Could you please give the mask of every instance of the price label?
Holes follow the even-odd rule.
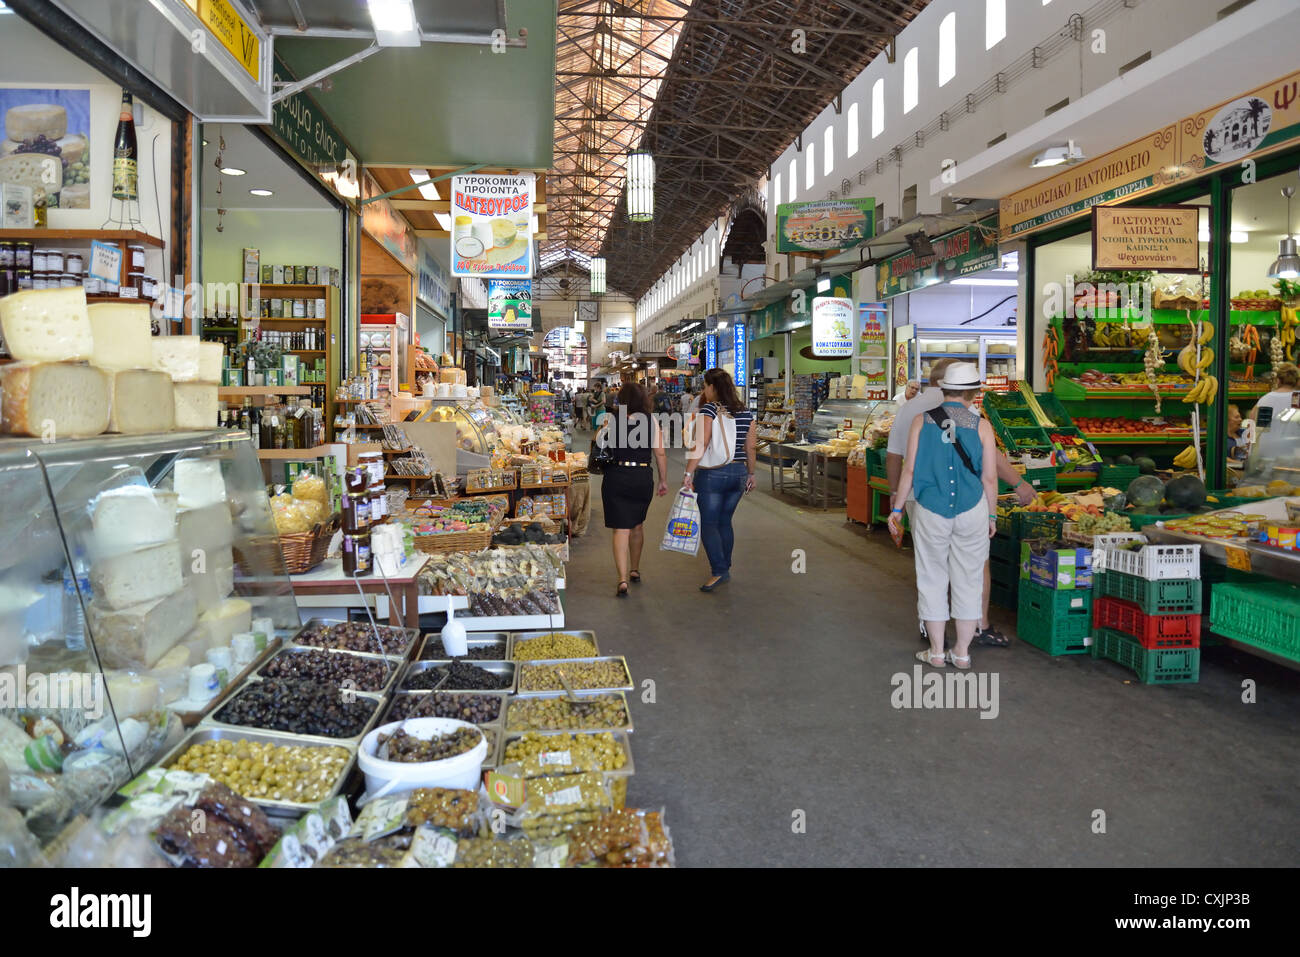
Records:
[[[422,826],[416,830],[412,839],[410,854],[421,868],[446,868],[453,864],[456,857],[458,841],[454,834],[446,829]]]
[[[538,755],[538,762],[540,766],[557,765],[562,765],[567,766],[572,764],[571,753],[569,750],[559,751],[543,752]]]
[[[563,868],[567,860],[568,850],[568,841],[561,839],[547,846],[539,844],[535,846],[534,859],[533,864],[534,868]]]
[[[546,795],[544,803],[548,806],[555,806],[559,805],[563,806],[580,804],[582,801],[582,791],[580,786],[576,786],[555,792]]]
[[[1225,545],[1225,551],[1228,567],[1231,568],[1248,572],[1252,570],[1251,555],[1247,549],[1235,546]]]
[[[318,814],[310,813],[304,818],[300,832],[300,839],[305,847],[309,848],[316,859],[322,858],[334,842],[327,834],[324,822]]]
[[[120,281],[123,252],[122,247],[93,240],[88,271],[91,276],[99,279],[111,287],[110,291],[116,291]]]

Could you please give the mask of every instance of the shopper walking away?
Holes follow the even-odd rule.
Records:
[[[587,411],[590,424],[593,429],[596,428],[596,418],[605,404],[605,395],[604,395],[601,382],[597,381],[594,388],[588,397],[587,402]]]
[[[976,364],[958,361],[948,366],[938,384],[944,399],[942,406],[912,420],[899,488],[893,497],[889,525],[892,533],[901,534],[903,507],[914,490],[916,499],[911,520],[920,614],[929,637],[929,651],[916,653],[918,658],[940,668],[947,662],[961,669],[971,668],[969,649],[981,616],[983,574],[996,524],[997,482],[995,442],[991,425],[971,408],[982,385]],[[955,620],[955,647],[945,655],[943,638],[948,618]]]
[[[729,373],[716,367],[705,372],[702,404],[699,409],[693,449],[687,458],[684,487],[697,492],[701,521],[701,538],[711,566],[711,578],[700,588],[711,593],[719,584],[729,581],[734,540],[733,516],[743,495],[755,488],[756,432],[752,429],[753,413],[745,407]]]
[[[615,398],[612,394],[607,396],[602,407],[598,409],[593,418],[593,428],[599,433],[606,423],[610,415],[616,412],[616,402]]]
[[[656,493],[661,496],[667,493],[667,460],[661,432],[652,414],[645,389],[638,384],[627,384],[619,391],[618,402],[624,413],[617,418],[607,411],[596,442],[615,451],[615,462],[605,469],[601,490],[606,527],[613,530],[613,554],[619,579],[616,593],[618,597],[626,597],[629,583],[640,583],[639,562],[644,541],[643,526],[650,503]],[[653,457],[658,471],[657,490],[651,467]]]

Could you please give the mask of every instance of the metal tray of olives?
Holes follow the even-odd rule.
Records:
[[[494,725],[479,725],[480,730],[491,735],[488,752],[481,766],[485,769],[494,769],[500,766],[502,752],[505,735],[502,726]]]
[[[512,661],[467,661],[463,663],[472,665],[490,673],[508,678],[509,682],[505,687],[481,690],[486,691],[513,693],[516,682],[516,665]],[[411,693],[429,689],[407,688],[407,681],[415,674],[445,665],[451,664],[451,659],[415,661],[408,664],[399,686],[399,691]],[[441,691],[454,692],[474,693],[480,690],[445,687]]]
[[[348,651],[340,649],[325,649],[312,646],[290,645],[283,648],[276,654],[263,662],[250,677],[261,681],[269,677],[264,673],[276,659],[293,654],[301,654],[307,652],[318,652],[361,659],[380,663],[386,665],[388,670],[386,680],[379,689],[359,689],[375,695],[386,695],[392,688],[403,671],[403,659],[390,656]]]
[[[510,693],[506,691],[452,691],[446,692],[440,691],[436,694],[493,696],[500,698],[500,706],[497,719],[489,722],[474,722],[480,727],[504,730],[504,717]],[[391,697],[380,724],[384,724],[396,720],[404,720],[412,715],[400,719],[392,716],[399,702],[404,699],[415,699],[420,697],[434,694],[435,692],[424,690],[412,690],[410,691],[397,691]]]
[[[599,729],[577,729],[579,730],[522,732],[510,732],[505,735],[500,750],[498,767],[506,762],[506,750],[511,742],[519,739],[530,733],[546,737],[550,736],[596,734],[607,733]],[[599,772],[615,776],[630,776],[635,773],[635,769],[630,744],[630,738],[627,730],[609,731],[614,736],[615,742],[622,750],[625,756],[625,765],[621,768]]]
[[[506,652],[512,661],[516,646],[521,642],[544,637],[554,634],[566,634],[578,636],[591,642],[597,657],[600,653],[595,632],[582,630],[560,628],[555,630],[513,632]]]
[[[358,747],[362,739],[375,727],[384,708],[385,696],[378,693],[351,691],[356,698],[369,700],[376,704],[370,716],[358,734],[345,738],[337,738],[321,735],[314,735],[263,728],[247,725],[232,724],[217,720],[216,716],[218,709],[214,709],[199,723],[198,728],[217,728],[231,730],[248,730],[277,735],[285,735],[302,739],[307,742],[316,743],[331,743],[346,746]],[[252,685],[269,679],[251,678],[246,681],[226,700],[225,705],[229,704],[241,693]],[[293,679],[274,679],[278,680],[295,680]]]
[[[384,656],[406,659],[413,645],[420,637],[420,629],[413,629],[384,624],[377,624],[380,634],[384,641]],[[368,626],[370,622],[350,622],[338,619],[328,619],[313,617],[303,624],[286,643],[290,645],[302,645],[298,638],[313,626],[330,626],[344,624],[364,624]],[[400,645],[394,644],[390,645],[389,640],[402,636],[404,640]],[[309,647],[322,647],[314,645],[303,645]],[[361,652],[369,655],[376,652]]]
[[[575,692],[574,697],[580,701],[601,696],[610,696],[619,698],[627,717],[627,724],[623,726],[606,726],[585,728],[510,729],[509,724],[509,710],[511,705],[529,703],[550,699],[567,698],[566,692],[557,692],[532,694],[522,697],[516,695],[506,702],[506,712],[503,724],[508,735],[521,734],[528,730],[535,730],[539,732],[554,731],[621,731],[629,733],[635,731],[626,693],[621,691],[611,692],[591,691],[585,692]]]
[[[466,657],[466,661],[472,662],[479,661],[508,661],[509,639],[507,633],[488,633],[471,633],[467,639],[467,648],[472,649],[501,645],[501,656],[484,659],[473,659]],[[423,658],[426,649],[432,640],[442,638],[438,632],[430,632],[424,636],[415,657],[417,661]],[[446,660],[447,656],[443,654],[429,660]]]
[[[527,669],[533,666],[566,666],[587,663],[618,663],[622,665],[625,681],[621,684],[596,687],[585,687],[579,688],[570,681],[570,685],[575,693],[581,691],[632,691],[635,687],[630,676],[630,672],[625,656],[603,656],[599,657],[568,659],[546,659],[517,662],[516,695],[530,697],[554,692],[554,688],[550,691],[532,691],[523,689],[523,679]]]
[[[315,808],[320,802],[338,796],[351,774],[356,764],[358,748],[353,743],[282,732],[274,732],[236,726],[210,726],[202,725],[186,733],[183,739],[156,763],[158,767],[168,768],[178,760],[194,745],[213,740],[243,740],[261,742],[279,746],[324,747],[332,746],[344,749],[349,755],[333,785],[321,799],[305,803],[241,795],[270,814],[278,816],[296,816]]]

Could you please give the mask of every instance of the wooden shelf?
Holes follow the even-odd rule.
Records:
[[[311,391],[310,386],[302,385],[298,386],[218,386],[218,397],[227,396],[291,395],[309,395]]]
[[[330,285],[310,284],[295,284],[283,283],[279,284],[242,282],[240,287],[247,287],[257,286],[259,291],[270,290],[278,292],[286,291],[290,293],[304,293],[308,291],[319,292],[325,294],[320,296],[292,295],[261,295],[256,298],[326,298],[328,289],[338,288]]]
[[[282,350],[284,353],[301,355],[305,354],[324,355],[326,351],[324,350]]]
[[[241,318],[246,323],[256,322],[260,323],[273,322],[285,322],[308,323],[324,324],[328,321],[324,318],[305,318],[283,317],[258,317],[249,316]]]
[[[258,449],[258,459],[267,460],[288,460],[317,458],[331,453],[332,449],[328,446],[320,446],[309,449]]]
[[[32,228],[28,229],[0,229],[0,239],[10,241],[90,241],[121,242],[136,243],[162,249],[164,244],[163,240],[138,230],[53,229],[49,228]]]

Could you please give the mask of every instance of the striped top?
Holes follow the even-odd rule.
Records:
[[[736,445],[732,461],[746,461],[745,445],[749,429],[753,421],[753,413],[747,408],[735,414],[736,434]],[[716,419],[719,407],[716,403],[703,403],[699,409],[699,413],[712,419]]]

